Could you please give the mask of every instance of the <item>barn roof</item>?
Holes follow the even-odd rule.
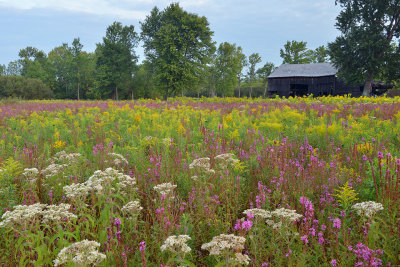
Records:
[[[268,78],[274,78],[295,77],[314,77],[329,76],[337,74],[337,69],[330,63],[314,63],[312,64],[283,64],[279,67],[273,72],[271,74]]]

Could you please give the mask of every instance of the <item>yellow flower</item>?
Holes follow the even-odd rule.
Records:
[[[57,140],[54,144],[53,146],[55,149],[64,147],[66,143],[60,140]]]

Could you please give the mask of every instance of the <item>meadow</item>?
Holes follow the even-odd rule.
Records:
[[[32,101],[0,104],[0,264],[4,266],[243,266],[400,266],[400,204],[399,200],[400,144],[400,98],[354,98],[343,96],[339,97],[268,99],[204,98],[200,99],[172,98],[165,102],[156,100],[118,101]]]

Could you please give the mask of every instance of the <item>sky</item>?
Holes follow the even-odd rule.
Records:
[[[281,65],[280,50],[288,40],[306,41],[308,48],[313,49],[334,40],[339,34],[335,27],[335,20],[340,11],[340,7],[335,6],[335,0],[181,0],[180,5],[184,10],[207,18],[211,29],[214,33],[213,40],[218,44],[222,42],[234,43],[243,48],[244,53],[248,56],[252,53],[259,53],[262,59],[262,65],[266,62],[272,62],[276,65]],[[7,65],[10,61],[18,59],[18,51],[28,46],[33,46],[47,53],[63,43],[71,44],[74,38],[79,37],[84,46],[83,51],[94,52],[97,43],[101,42],[107,27],[115,21],[119,21],[124,25],[134,25],[136,32],[140,33],[140,24],[155,6],[161,9],[176,1],[158,0],[154,1],[148,0],[0,0],[0,23],[1,27],[0,50],[0,64]],[[136,50],[140,61],[144,59],[143,49],[140,43]]]

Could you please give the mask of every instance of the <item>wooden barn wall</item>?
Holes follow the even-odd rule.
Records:
[[[278,78],[270,78],[268,81],[268,91],[271,95],[275,93],[279,95],[288,97],[290,94],[290,84],[304,84],[308,85],[308,94],[312,94],[315,96],[333,94],[335,87],[335,76],[325,76],[323,77],[317,77],[313,78],[307,77],[300,77]]]
[[[347,85],[343,80],[339,79],[336,78],[335,89],[333,95],[341,95],[350,94],[354,97],[358,97],[362,95],[362,85]]]

